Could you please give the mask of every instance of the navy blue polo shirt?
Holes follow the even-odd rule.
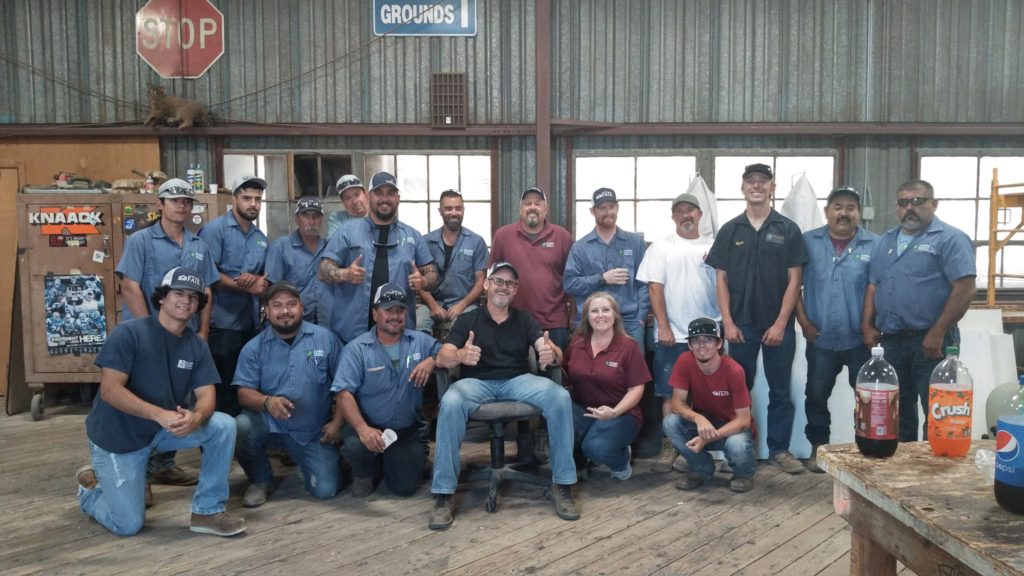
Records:
[[[543,335],[543,331],[530,313],[512,308],[509,309],[509,317],[499,325],[492,319],[486,306],[482,306],[461,315],[457,318],[445,342],[460,348],[467,342],[469,330],[474,332],[474,345],[481,347],[481,358],[476,366],[462,366],[460,374],[462,378],[474,378],[484,380],[507,380],[529,372],[528,356],[530,347]]]

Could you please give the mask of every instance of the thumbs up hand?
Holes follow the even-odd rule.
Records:
[[[469,335],[464,346],[460,349],[458,354],[460,362],[461,363],[468,366],[474,366],[478,364],[481,356],[481,347],[474,345],[475,332],[469,330]]]
[[[410,267],[411,273],[408,277],[408,284],[413,291],[419,291],[423,285],[423,277],[414,261],[410,263]]]
[[[540,369],[544,370],[549,366],[554,364],[555,358],[554,349],[548,331],[544,331],[543,335],[535,344],[536,351],[538,355],[538,364]]]
[[[349,282],[356,285],[364,283],[366,272],[365,268],[361,266],[363,255],[359,254],[351,264],[348,269],[347,280]]]

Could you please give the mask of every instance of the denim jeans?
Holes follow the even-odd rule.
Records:
[[[343,443],[342,453],[351,466],[353,476],[359,478],[374,477],[379,466],[385,484],[391,492],[399,496],[410,496],[415,493],[421,482],[426,463],[426,456],[419,425],[415,425],[401,430],[395,430],[398,437],[383,453],[370,452],[362,443],[356,430],[348,424],[342,429]],[[383,427],[370,425],[383,431]]]
[[[329,499],[338,492],[340,475],[339,471],[340,457],[337,446],[321,443],[318,437],[303,446],[287,434],[271,433],[262,414],[245,409],[236,417],[237,429],[236,456],[251,484],[273,485],[273,471],[267,452],[268,448],[284,448],[301,468],[306,491],[317,499]]]
[[[468,418],[481,404],[500,401],[517,401],[532,405],[540,409],[547,422],[553,483],[569,485],[576,483],[576,472],[573,457],[573,423],[571,402],[568,391],[546,378],[532,374],[524,374],[508,380],[494,380],[462,379],[454,383],[441,398],[437,427],[432,492],[436,494],[453,494],[456,490],[460,464],[460,448],[464,437]]]
[[[922,439],[927,439],[928,391],[931,373],[942,360],[926,358],[920,346],[926,331],[912,331],[893,334],[883,334],[881,344],[884,349],[884,357],[895,369],[899,383],[899,430],[898,437],[900,442],[914,441],[918,439],[918,414],[917,405],[919,401],[925,415],[925,420],[921,425]],[[943,349],[959,337],[955,328],[944,337]]]
[[[143,526],[145,511],[144,497],[146,482],[147,463],[152,452],[177,450],[202,447],[202,456],[198,482],[192,501],[192,514],[208,515],[223,512],[229,491],[228,479],[235,443],[236,430],[235,421],[226,414],[215,412],[210,419],[187,436],[177,437],[162,428],[146,447],[132,452],[118,453],[109,452],[90,442],[91,462],[99,483],[91,490],[79,486],[78,495],[81,510],[114,534],[124,536],[136,534]]]
[[[628,335],[636,341],[641,351],[641,358],[646,352],[645,339],[646,327],[641,321],[637,323],[626,323],[624,326]]]
[[[653,364],[654,372],[653,376],[654,380],[654,396],[665,399],[672,396],[672,389],[669,383],[670,374],[678,358],[689,349],[687,343],[677,343],[667,347],[655,341],[654,348],[654,357]]]
[[[231,416],[237,416],[242,410],[237,398],[237,387],[232,385],[239,355],[244,345],[256,335],[255,331],[240,331],[211,327],[208,342],[211,354],[216,368],[221,378],[221,383],[216,385],[216,404],[217,410]]]
[[[807,419],[805,434],[811,445],[829,444],[831,419],[828,405],[828,401],[833,391],[837,377],[844,366],[848,368],[848,381],[852,390],[855,386],[857,375],[861,367],[870,357],[870,352],[863,344],[851,349],[837,351],[820,348],[808,341],[805,352],[808,378],[805,390],[805,411]]]
[[[777,346],[763,346],[761,340],[765,331],[757,329],[751,325],[738,325],[744,339],[743,343],[729,343],[729,353],[744,369],[748,391],[753,388],[757,369],[757,360],[759,353],[763,355],[763,364],[769,391],[769,401],[767,413],[767,433],[766,438],[770,456],[789,450],[795,412],[795,407],[790,396],[792,366],[795,354],[795,339],[794,320],[791,318],[784,331],[783,341]]]
[[[690,471],[698,474],[706,480],[713,476],[715,468],[714,460],[708,451],[722,451],[734,473],[734,477],[753,477],[756,471],[756,465],[752,435],[749,428],[725,438],[706,444],[699,453],[691,451],[686,445],[688,441],[699,435],[695,423],[685,420],[677,414],[673,413],[663,418],[663,430],[681,456],[686,460]],[[725,422],[712,422],[717,428]]]
[[[623,472],[629,463],[629,447],[639,432],[639,427],[635,419],[628,413],[606,420],[601,420],[584,416],[587,412],[585,407],[574,403],[572,407],[575,444],[579,446],[587,459],[598,464],[607,465],[612,471]]]

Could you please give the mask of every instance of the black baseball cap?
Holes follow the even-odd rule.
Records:
[[[511,271],[517,280],[519,279],[518,273],[516,269],[510,262],[504,261],[500,261],[493,264],[488,273],[488,277],[492,276],[493,274],[502,269],[507,269]]]
[[[205,288],[205,282],[198,272],[193,269],[186,267],[177,267],[167,271],[160,285],[174,289],[191,290],[201,294]]]
[[[303,212],[310,211],[316,212],[322,215],[324,212],[321,202],[317,198],[307,197],[299,200],[296,205],[295,214],[299,214]]]
[[[370,181],[369,191],[372,191],[384,186],[391,186],[397,191],[399,190],[394,176],[387,172],[381,171],[373,175]]]
[[[854,188],[847,186],[841,186],[832,190],[827,197],[827,204],[830,204],[836,196],[840,196],[845,195],[854,198],[859,206],[861,203],[861,198],[859,193]]]
[[[748,175],[756,173],[764,175],[770,180],[774,180],[774,175],[770,166],[762,163],[757,163],[746,166],[742,178],[745,179]]]
[[[373,306],[379,309],[386,309],[398,306],[407,307],[407,298],[406,293],[399,285],[392,283],[387,283],[378,287],[375,294]]]
[[[264,296],[264,301],[268,301],[276,295],[282,292],[286,292],[296,297],[301,297],[299,289],[292,283],[287,281],[279,281],[272,284],[267,290]]]
[[[603,187],[595,190],[592,196],[593,206],[595,207],[605,202],[617,202],[616,192],[610,188]]]
[[[540,195],[542,200],[546,201],[546,196],[543,190],[538,187],[530,187],[523,192],[521,196],[521,200],[525,199],[528,194],[534,193]]]

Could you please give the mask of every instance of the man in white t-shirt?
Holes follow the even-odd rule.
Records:
[[[720,321],[721,317],[717,304],[715,270],[703,262],[713,243],[713,238],[700,236],[699,226],[702,212],[696,196],[685,193],[676,197],[672,205],[672,218],[676,226],[675,233],[654,241],[648,249],[637,273],[637,279],[648,284],[651,309],[655,319],[654,370],[654,394],[662,403],[662,416],[671,412],[672,389],[669,383],[669,376],[678,357],[689,349],[686,343],[688,324],[696,318],[705,317]],[[668,472],[679,454],[665,438],[663,442],[662,460],[654,467],[656,471]]]

